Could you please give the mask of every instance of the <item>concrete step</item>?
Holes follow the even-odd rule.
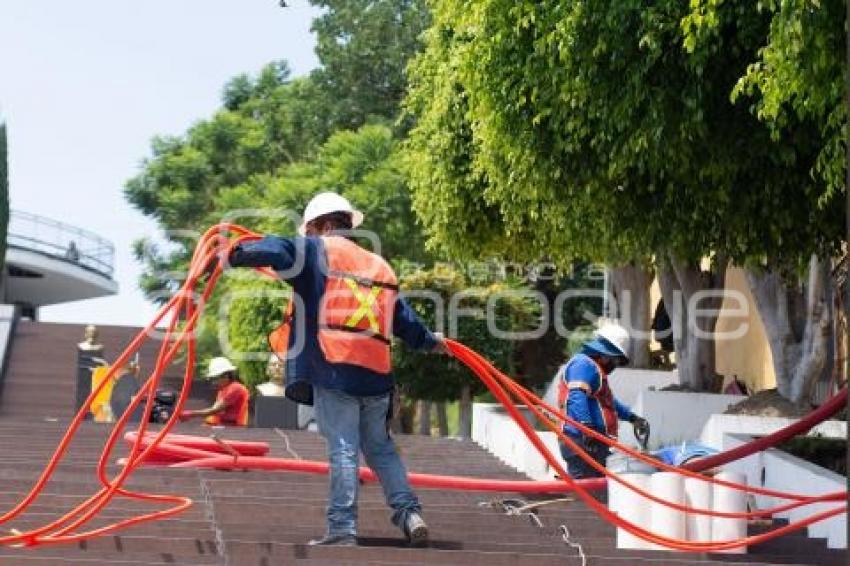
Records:
[[[575,550],[565,547],[563,551],[557,554],[543,552],[533,553],[488,552],[461,550],[416,549],[385,546],[332,547],[312,547],[302,544],[254,543],[242,541],[227,541],[225,546],[229,564],[236,566],[253,566],[290,563],[305,560],[314,560],[341,563],[359,562],[383,564],[452,564],[506,566],[521,566],[579,564],[580,560]],[[599,566],[634,564],[682,566],[697,564],[703,565],[715,557],[699,555],[678,555],[657,552],[626,556],[623,552],[613,555],[588,554],[588,564]],[[728,564],[755,566],[765,563],[745,556],[724,555],[719,559]]]

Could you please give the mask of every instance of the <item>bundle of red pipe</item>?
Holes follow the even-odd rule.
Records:
[[[490,480],[411,473],[411,482],[416,486],[451,489],[532,493],[574,491],[595,511],[614,524],[646,540],[672,549],[696,552],[723,550],[762,542],[836,515],[846,513],[847,491],[814,497],[740,485],[703,476],[696,472],[738,459],[800,434],[838,412],[847,400],[846,387],[811,415],[778,432],[738,448],[696,462],[684,469],[669,467],[577,423],[514,382],[478,354],[459,343],[447,341],[452,354],[469,367],[502,404],[562,480],[548,482]],[[38,528],[0,538],[0,543],[31,545],[73,542],[108,533],[137,523],[173,516],[191,505],[191,499],[179,496],[133,492],[122,487],[133,470],[144,463],[168,464],[178,467],[233,468],[327,473],[327,463],[267,458],[268,446],[262,443],[231,442],[169,434],[189,394],[195,360],[195,325],[222,271],[220,257],[226,257],[236,243],[260,237],[237,225],[220,224],[207,231],[195,249],[185,284],[157,314],[153,321],[133,339],[76,415],[38,480],[21,502],[0,517],[1,524],[21,515],[37,498],[63,458],[92,401],[116,370],[129,360],[162,320],[171,315],[155,367],[138,394],[113,428],[95,469],[102,488],[63,516]],[[623,520],[593,498],[588,491],[604,487],[607,480],[616,481],[651,500],[685,512],[724,517],[763,517],[818,502],[840,502],[844,504],[759,535],[731,541],[695,542],[665,538]],[[596,439],[659,468],[740,490],[789,500],[789,504],[748,513],[723,513],[670,503],[628,483],[595,462],[562,431],[563,422],[569,422]],[[544,425],[603,474],[606,478],[574,481],[515,407],[515,401],[527,406]],[[172,417],[157,434],[147,431],[147,419],[162,372],[185,346],[184,382]],[[152,512],[86,531],[78,530],[93,519],[116,495],[149,502],[173,504],[170,508]],[[136,431],[125,436],[130,445],[129,456],[122,460],[122,468],[114,478],[107,477],[106,468],[115,445],[135,409],[144,400],[144,415]],[[195,291],[199,280],[208,270],[210,274],[200,294]],[[364,468],[360,473],[364,480],[375,481],[371,471]],[[258,270],[274,277],[273,272]]]

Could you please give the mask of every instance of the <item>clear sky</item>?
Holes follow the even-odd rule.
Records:
[[[122,187],[138,170],[141,159],[149,154],[149,140],[156,134],[182,134],[194,121],[208,116],[220,106],[220,89],[229,78],[243,72],[255,73],[270,60],[287,59],[297,76],[306,73],[318,64],[309,27],[317,12],[303,0],[289,0],[289,8],[280,8],[277,0],[85,0],[66,1],[0,0],[0,109],[9,127],[10,207],[42,215],[88,229],[114,242],[116,249],[116,279],[120,287],[119,295],[41,309],[41,319],[49,321],[144,325],[155,311],[139,292],[137,284],[140,268],[131,255],[131,242],[141,236],[156,236],[157,227],[123,200]]]

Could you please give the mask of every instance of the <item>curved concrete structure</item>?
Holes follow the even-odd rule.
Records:
[[[11,211],[8,231],[5,274],[3,272],[3,302],[19,305],[34,314],[38,307],[116,294],[119,286],[112,278],[114,257],[114,247],[112,243],[87,230],[44,217],[20,211]]]
[[[112,279],[72,261],[50,256],[43,253],[10,245],[7,250],[6,259],[7,272],[5,286],[5,302],[10,303],[31,305],[37,307],[115,294],[119,291],[117,283]]]

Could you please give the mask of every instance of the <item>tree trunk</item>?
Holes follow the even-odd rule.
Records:
[[[649,347],[651,335],[651,310],[649,293],[654,274],[652,270],[642,268],[633,264],[629,264],[610,269],[610,290],[613,296],[613,302],[614,310],[611,314],[612,318],[616,318],[629,332],[631,340],[629,356],[633,367],[640,368],[648,368],[650,364]]]
[[[542,337],[532,340],[521,340],[515,343],[517,363],[517,375],[526,387],[541,387],[549,383],[551,377],[563,361],[563,354],[566,344],[565,338],[558,331],[556,325],[550,324]],[[541,292],[546,298],[545,308],[548,312],[548,320],[554,321],[554,317],[562,313],[554,311],[558,295],[562,289],[554,283],[555,277],[554,269],[544,265],[536,278],[529,281],[533,285],[535,290]]]
[[[429,436],[431,435],[431,413],[432,403],[428,400],[419,400],[419,423],[418,432],[420,435]]]
[[[413,434],[413,422],[415,414],[415,402],[410,402],[401,392],[397,387],[393,393],[394,411],[394,415],[390,422],[390,430],[396,433]]]
[[[832,330],[829,302],[828,281],[830,274],[830,262],[813,256],[810,260],[806,284],[800,288],[796,285],[792,289],[775,270],[764,270],[748,269],[746,273],[768,340],[771,351],[778,392],[784,397],[795,403],[804,405],[810,402],[815,383],[822,374],[826,366]]]
[[[464,385],[461,390],[461,395],[459,403],[459,436],[464,439],[468,439],[471,438],[472,418],[472,402],[471,387],[468,385]]]
[[[725,286],[725,274],[728,261],[723,255],[713,258],[710,271],[703,271],[697,262],[684,262],[673,259],[661,267],[658,272],[659,284],[672,327],[676,356],[676,362],[680,383],[698,391],[709,390],[715,378],[715,341],[713,337],[722,301],[721,294]]]
[[[436,404],[436,410],[438,423],[439,435],[445,437],[449,435],[448,425],[447,408],[445,402],[440,402]]]

